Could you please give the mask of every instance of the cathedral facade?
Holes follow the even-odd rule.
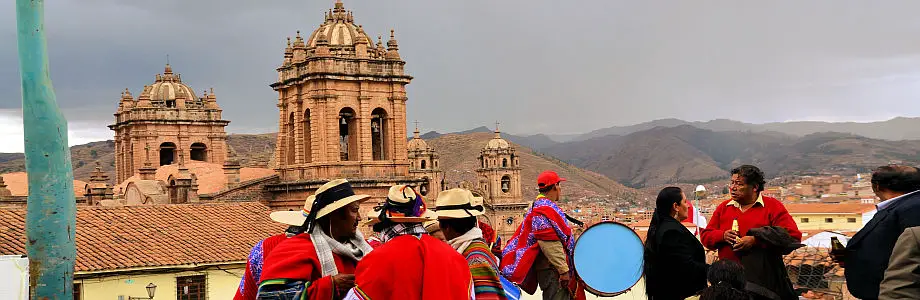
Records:
[[[376,202],[384,200],[389,187],[396,184],[422,185],[425,180],[410,175],[406,134],[406,86],[413,79],[404,70],[405,62],[401,59],[393,30],[385,46],[379,35],[376,45],[360,25],[355,24],[352,12],[346,11],[342,2],[337,2],[332,10],[325,14],[325,20],[305,40],[298,32],[293,41],[288,39],[281,66],[277,68],[278,80],[270,86],[278,93],[279,131],[275,155],[281,182],[268,188],[274,195],[270,206],[277,208],[296,208],[302,206],[305,198],[326,181],[335,178],[348,178],[357,193],[370,194]]]
[[[108,127],[115,132],[115,151],[116,183],[120,183],[134,175],[147,163],[157,166],[176,164],[183,160],[199,161],[222,164],[227,156],[227,135],[224,128],[230,123],[221,117],[222,111],[218,105],[213,90],[203,92],[202,97],[197,97],[193,89],[181,81],[181,75],[174,72],[168,63],[163,74],[156,74],[153,85],[145,85],[136,100],[127,89],[123,92],[115,116],[116,122]]]

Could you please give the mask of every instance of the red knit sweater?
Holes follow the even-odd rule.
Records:
[[[740,237],[745,235],[749,229],[767,226],[779,226],[787,229],[792,237],[801,240],[802,234],[798,229],[797,225],[782,203],[774,198],[762,196],[763,205],[757,204],[742,213],[739,207],[726,205],[733,200],[726,200],[718,206],[709,221],[708,225],[702,234],[702,242],[707,248],[718,251],[719,258],[732,260],[738,262],[739,260],[729,243],[724,241],[723,235],[725,231],[731,230],[733,220],[738,219]]]

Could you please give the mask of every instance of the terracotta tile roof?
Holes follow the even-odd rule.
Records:
[[[28,196],[28,181],[26,172],[14,172],[12,173],[7,173],[0,175],[13,196]],[[85,193],[87,184],[86,182],[78,180],[74,180],[74,192],[76,197],[83,197]]]
[[[219,164],[195,161],[184,164],[191,173],[196,175],[198,187],[198,194],[208,194],[220,191],[222,189],[226,188],[227,180],[223,170],[223,166]],[[250,168],[246,167],[240,169],[240,182],[267,177],[277,174],[274,170],[263,168]],[[167,181],[170,175],[178,175],[178,164],[159,166],[156,172],[155,177],[156,180]],[[120,191],[123,193],[129,183],[140,179],[139,175],[135,174],[112,189],[117,193]]]
[[[107,271],[143,267],[155,267],[244,261],[253,245],[265,238],[282,232],[287,226],[270,220],[268,207],[258,202],[237,203],[189,204],[113,207],[86,206],[78,208],[76,240],[77,251],[76,272]],[[16,255],[25,254],[24,220],[26,210],[22,207],[0,208],[0,254]]]
[[[875,205],[871,204],[851,203],[838,203],[834,204],[830,203],[810,203],[806,204],[784,204],[787,210],[790,214],[821,213],[831,213],[840,214],[855,213],[862,214],[876,209]]]

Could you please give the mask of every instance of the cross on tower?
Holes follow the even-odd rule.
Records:
[[[419,121],[415,120],[414,123],[415,123],[415,127],[416,131],[418,131],[419,125]]]
[[[497,120],[495,123],[495,131],[498,132],[499,132],[499,126],[500,124]]]

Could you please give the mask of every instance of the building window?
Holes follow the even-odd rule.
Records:
[[[78,283],[74,283],[73,286],[73,299],[76,300],[82,300],[82,284]]]
[[[373,110],[371,117],[371,137],[373,160],[384,160],[388,157],[386,149],[388,135],[387,113],[383,108],[377,108]]]
[[[825,223],[833,223],[833,218],[825,218]]]
[[[809,218],[801,218],[800,221],[801,219],[801,223],[807,223],[809,222]]]
[[[339,129],[340,161],[354,161],[358,160],[358,138],[356,124],[356,114],[353,109],[346,107],[339,112]]]
[[[427,165],[425,160],[422,160],[421,162],[420,169],[424,169],[422,170],[426,169]]]
[[[286,128],[287,136],[286,154],[287,158],[287,164],[292,165],[296,163],[296,141],[295,116],[293,112],[290,112]]]
[[[857,219],[855,218],[847,218],[847,222],[850,223],[856,223]]]
[[[172,164],[175,160],[175,155],[176,145],[171,142],[165,142],[160,145],[159,150],[160,166]]]
[[[307,109],[304,114],[304,118],[302,126],[302,130],[303,148],[304,157],[303,162],[308,163],[312,162],[312,133],[310,109]]]
[[[193,143],[191,146],[190,159],[196,161],[207,161],[207,146],[203,143]]]
[[[206,287],[206,276],[202,275],[196,276],[176,277],[177,287],[177,300],[205,300],[207,290]]]
[[[429,191],[429,185],[430,179],[426,178],[422,178],[425,180],[419,187],[419,191],[422,196],[427,196]]]
[[[510,177],[506,175],[501,178],[501,189],[503,193],[508,193],[510,190],[510,183],[511,185]]]
[[[503,158],[502,161],[502,166],[503,168],[507,168],[508,166],[508,160],[505,158]]]

